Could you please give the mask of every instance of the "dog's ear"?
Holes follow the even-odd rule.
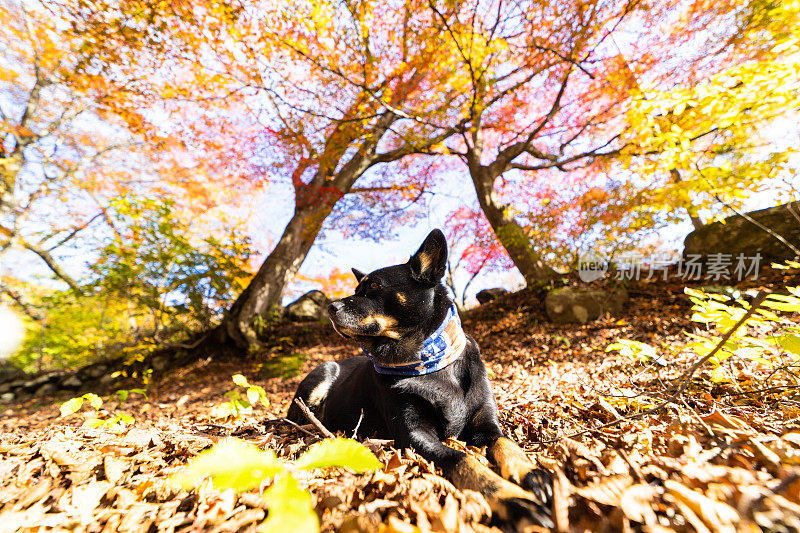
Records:
[[[351,268],[353,274],[358,282],[362,281],[361,280],[365,275],[365,274],[355,268]]]
[[[447,257],[447,244],[444,234],[438,229],[434,229],[429,234],[424,241],[417,252],[410,258],[408,263],[411,268],[413,278],[420,282],[430,284],[438,284],[445,272]]]

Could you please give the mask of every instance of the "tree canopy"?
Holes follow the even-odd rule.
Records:
[[[641,245],[654,230],[686,220],[698,225],[744,207],[749,195],[770,190],[775,200],[793,197],[794,144],[781,141],[781,131],[798,111],[798,8],[793,2],[585,2],[482,0],[463,2],[246,2],[234,4],[62,1],[28,5],[9,0],[3,4],[2,129],[0,226],[2,253],[23,262],[37,258],[50,274],[36,279],[12,267],[2,272],[4,293],[39,321],[45,293],[64,290],[69,298],[106,298],[111,294],[131,294],[131,329],[141,332],[146,315],[150,340],[219,326],[222,336],[241,347],[258,344],[256,324],[295,286],[340,288],[347,264],[332,265],[338,274],[300,270],[320,235],[384,241],[428,218],[431,199],[459,193],[436,218],[455,240],[463,240],[451,261],[454,276],[474,290],[473,278],[517,268],[529,286],[551,283],[587,245],[614,254]],[[167,306],[174,325],[159,321]],[[272,238],[253,231],[267,224]],[[467,183],[475,190],[464,203]]]

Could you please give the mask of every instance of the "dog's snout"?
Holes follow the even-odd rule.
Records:
[[[328,308],[328,312],[332,315],[336,313],[342,308],[344,307],[344,303],[340,300],[336,300],[331,303]]]

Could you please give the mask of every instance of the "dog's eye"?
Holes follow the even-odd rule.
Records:
[[[375,281],[371,281],[368,286],[368,290],[373,291],[378,291],[381,287],[380,283],[379,283]]]

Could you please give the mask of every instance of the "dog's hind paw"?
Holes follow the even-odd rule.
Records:
[[[537,501],[533,498],[528,498],[516,496],[502,498],[496,501],[493,507],[493,514],[492,521],[507,532],[519,532],[530,526],[538,526],[546,528],[554,527],[550,506]]]

